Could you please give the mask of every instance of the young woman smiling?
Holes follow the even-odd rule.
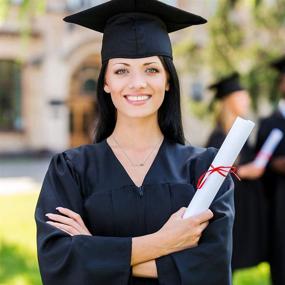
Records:
[[[231,235],[233,220],[233,186],[231,178],[227,179],[209,210],[198,216],[185,219],[181,217],[195,192],[198,179],[208,168],[216,153],[215,149],[196,148],[185,144],[181,117],[179,84],[172,58],[172,51],[168,33],[191,25],[205,23],[203,18],[156,1],[114,0],[65,18],[69,22],[76,23],[104,33],[102,52],[102,66],[98,81],[97,96],[97,120],[94,143],[65,151],[54,156],[44,181],[36,209],[38,256],[43,284],[108,284],[112,285],[147,284],[204,284],[231,284]]]

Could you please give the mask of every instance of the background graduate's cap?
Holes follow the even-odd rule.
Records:
[[[271,66],[279,71],[280,73],[285,75],[285,54],[284,56],[276,60],[271,63]]]
[[[235,72],[230,75],[222,78],[218,81],[210,85],[208,88],[216,91],[215,98],[216,99],[220,99],[224,98],[232,93],[238,91],[246,89],[240,85],[239,73]]]
[[[172,58],[172,48],[168,33],[172,32],[194,25],[203,24],[207,22],[204,18],[155,0],[112,0],[102,4],[69,16],[65,17],[64,21],[80,25],[102,33],[104,33],[101,54],[103,62],[111,58],[139,58],[153,56],[166,56]]]

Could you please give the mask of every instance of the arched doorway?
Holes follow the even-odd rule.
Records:
[[[83,144],[87,144],[92,142],[93,137],[95,113],[97,80],[99,72],[100,64],[99,57],[95,55],[96,56],[91,56],[85,59],[75,71],[71,78],[71,84],[69,102],[69,120],[70,142],[70,147],[75,147]]]

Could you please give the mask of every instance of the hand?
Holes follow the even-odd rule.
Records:
[[[76,213],[69,209],[61,207],[57,207],[56,209],[63,215],[49,213],[45,215],[52,221],[45,222],[63,231],[72,236],[77,235],[87,235],[91,236],[91,234],[85,225],[80,215]]]
[[[284,175],[285,173],[285,156],[282,156],[274,158],[273,157],[271,165],[274,170]]]
[[[247,179],[251,180],[260,178],[263,174],[265,170],[265,168],[261,167],[257,167],[252,161],[251,163],[245,164],[241,166],[238,167],[237,173],[239,177],[243,179]]]
[[[189,248],[197,246],[203,231],[205,230],[209,223],[209,221],[213,216],[212,210],[208,210],[196,216],[185,219],[183,219],[183,215],[186,209],[184,206],[180,210],[173,214],[160,230],[156,233],[161,237],[162,244],[166,245],[166,254],[167,254],[183,250]]]

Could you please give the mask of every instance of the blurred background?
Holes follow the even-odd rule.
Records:
[[[42,181],[52,155],[68,148],[92,142],[93,128],[95,114],[97,77],[100,69],[101,34],[62,21],[63,16],[107,1],[91,0],[0,0],[0,285],[41,284],[36,257],[35,226],[33,214]],[[213,95],[206,87],[217,78],[233,71],[239,71],[243,83],[249,91],[252,99],[251,119],[257,123],[260,117],[268,115],[277,104],[279,95],[276,87],[277,73],[268,66],[273,59],[285,53],[285,0],[164,0],[164,2],[203,16],[208,19],[208,24],[183,30],[171,35],[173,41],[175,60],[181,82],[183,117],[186,138],[192,145],[203,146],[214,126],[215,116],[215,109],[212,103]],[[234,285],[270,285],[268,263],[262,263],[256,267],[237,271],[234,275]],[[251,138],[254,142],[254,133]]]

